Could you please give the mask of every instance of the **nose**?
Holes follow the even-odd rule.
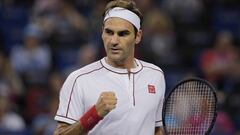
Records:
[[[111,40],[111,44],[116,45],[119,43],[119,36],[117,34],[113,34],[115,35],[112,35]]]

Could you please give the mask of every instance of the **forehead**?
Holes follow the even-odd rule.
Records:
[[[134,26],[128,21],[127,20],[116,17],[114,17],[107,19],[104,23],[104,28],[107,28],[113,30],[119,31],[123,30],[134,31]]]

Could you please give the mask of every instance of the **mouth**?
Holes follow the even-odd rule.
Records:
[[[120,53],[121,51],[121,49],[117,48],[111,48],[109,49],[111,53],[116,54]]]

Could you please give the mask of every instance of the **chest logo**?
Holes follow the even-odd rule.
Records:
[[[148,85],[148,92],[151,93],[156,93],[155,86],[153,85]]]

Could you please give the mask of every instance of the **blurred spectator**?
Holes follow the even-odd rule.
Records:
[[[20,115],[13,111],[11,110],[14,109],[10,107],[12,107],[12,105],[9,99],[9,95],[8,90],[1,87],[0,90],[0,133],[6,133],[17,132],[24,131],[26,127],[25,123],[23,119]]]
[[[26,28],[25,33],[24,45],[16,45],[12,50],[10,55],[11,59],[11,65],[12,63],[14,69],[22,76],[24,80],[27,84],[36,83],[44,83],[44,81],[46,81],[47,74],[50,68],[51,64],[51,51],[47,45],[43,43],[42,44],[41,36],[41,32],[37,25],[31,24]]]
[[[53,119],[55,114],[58,107],[58,96],[54,96],[49,99],[47,106],[47,112],[43,113],[40,114],[36,116],[33,120],[33,124],[32,124],[34,135],[53,135],[55,129],[57,124],[57,122]]]
[[[59,37],[58,39],[59,41],[64,40],[66,40],[66,44],[67,46],[72,45],[69,43],[73,43],[73,45],[78,46],[87,39],[88,35],[87,30],[87,22],[86,18],[83,17],[71,4],[66,1],[62,0],[59,11],[59,15],[56,21],[57,21],[56,23],[58,28],[56,29]],[[65,41],[61,41],[64,42],[65,42]]]
[[[60,0],[35,0],[32,10],[33,12],[32,17],[36,17],[40,16],[45,13],[49,13],[50,14],[56,11],[59,3],[57,2]]]
[[[231,89],[228,87],[232,87],[230,82],[228,82],[234,78],[235,78],[236,73],[239,72],[239,63],[240,61],[239,52],[234,43],[231,33],[225,31],[217,34],[216,38],[214,42],[214,47],[206,50],[202,52],[202,54],[200,57],[200,67],[202,71],[205,78],[215,84],[218,88],[223,89]]]
[[[55,69],[62,70],[69,66],[73,63],[77,48],[89,40],[88,29],[88,21],[74,6],[73,1],[63,0],[52,0],[48,2],[40,1],[36,1],[35,6],[33,9],[33,15],[32,21],[38,25],[43,32],[45,38],[48,44],[51,48],[53,56],[53,65]],[[37,4],[41,2],[43,6]],[[55,8],[49,8],[53,6]]]
[[[237,85],[232,92],[232,94],[231,92],[227,98],[226,103],[225,101],[226,107],[226,111],[230,114],[232,119],[234,120],[234,123],[237,129],[240,131],[240,114],[239,116],[240,112],[240,80]]]
[[[236,128],[235,130],[234,124],[232,120],[229,115],[225,112],[223,111],[219,111],[217,117],[216,121],[215,126],[213,129],[213,132],[212,130],[211,134],[216,135],[234,135]]]
[[[79,12],[81,12],[84,16],[91,17],[91,12],[98,11],[100,11],[96,9],[98,9],[98,5],[102,3],[104,3],[108,0],[101,0],[101,2],[100,2],[97,0],[71,0],[77,8]],[[89,19],[91,19],[90,17]]]
[[[102,25],[102,13],[98,11],[103,11],[105,7],[106,3],[106,0],[105,0],[101,2],[97,2],[95,5],[95,9],[94,7],[93,10],[89,13],[87,14],[90,14],[88,19],[88,31],[92,34],[88,35],[90,36],[90,40],[92,40],[89,42],[92,42],[98,46],[96,47],[102,47],[103,45],[101,43],[101,30],[100,32]]]
[[[148,58],[153,61],[157,65],[161,67],[166,66],[175,66],[179,61],[179,56],[177,55],[176,46],[176,39],[174,29],[174,25],[170,17],[162,12],[158,9],[157,8],[153,8],[148,12],[144,26],[143,26],[145,37],[143,40],[143,45],[144,43],[143,50],[142,48],[143,52],[142,54],[144,58]]]
[[[0,51],[0,84],[2,84],[8,86],[8,91],[10,95],[11,100],[14,100],[12,101],[17,102],[18,99],[23,96],[24,92],[24,86],[22,81],[18,74],[15,71],[10,63],[9,59],[8,58],[4,53]]]
[[[218,104],[217,107],[218,111],[217,118],[213,129],[211,133],[211,134],[216,135],[231,135],[235,133],[236,131],[236,129],[232,115],[232,113],[227,111],[227,101],[229,96],[227,92],[223,91],[217,91]]]
[[[148,13],[149,9],[150,11],[155,5],[156,7],[155,3],[156,5],[155,1],[151,0],[135,0],[137,5],[138,5],[141,10],[142,13],[144,14]]]
[[[177,19],[177,21],[182,22],[191,23],[197,21],[198,17],[200,16],[202,11],[203,11],[203,4],[201,0],[162,0],[161,7]]]
[[[51,46],[56,48],[77,47],[87,40],[88,33],[87,32],[87,21],[85,17],[80,13],[75,8],[72,3],[66,0],[59,0],[56,2],[48,2],[50,7],[54,5],[54,8],[47,8],[39,10],[38,4],[36,3],[35,9],[32,10],[37,12],[35,18],[34,16],[33,21],[39,23],[39,25],[45,33],[47,33],[49,37],[47,37],[49,40]]]
[[[52,71],[49,76],[48,80],[48,84],[46,85],[48,85],[49,93],[48,92],[49,96],[53,97],[54,96],[58,97],[59,92],[62,86],[65,79],[66,79],[65,76],[58,71]]]
[[[34,135],[52,135],[56,127],[57,123],[53,118],[55,115],[56,111],[58,107],[58,95],[64,80],[65,79],[64,76],[57,71],[53,71],[49,76],[48,83],[48,93],[45,98],[46,101],[47,99],[46,106],[45,104],[46,109],[41,109],[45,111],[42,111],[34,117],[33,118],[32,127],[34,131]]]
[[[79,64],[78,68],[81,67],[82,67],[91,63],[95,61],[96,61],[97,55],[97,51],[95,47],[96,46],[90,43],[84,45],[79,49],[78,56],[78,66]]]
[[[96,45],[94,45],[91,43],[87,43],[83,45],[78,49],[78,50],[76,54],[75,62],[71,65],[67,67],[66,68],[63,72],[66,76],[67,75],[73,71],[93,62],[97,60],[97,57],[98,51],[96,47]]]

